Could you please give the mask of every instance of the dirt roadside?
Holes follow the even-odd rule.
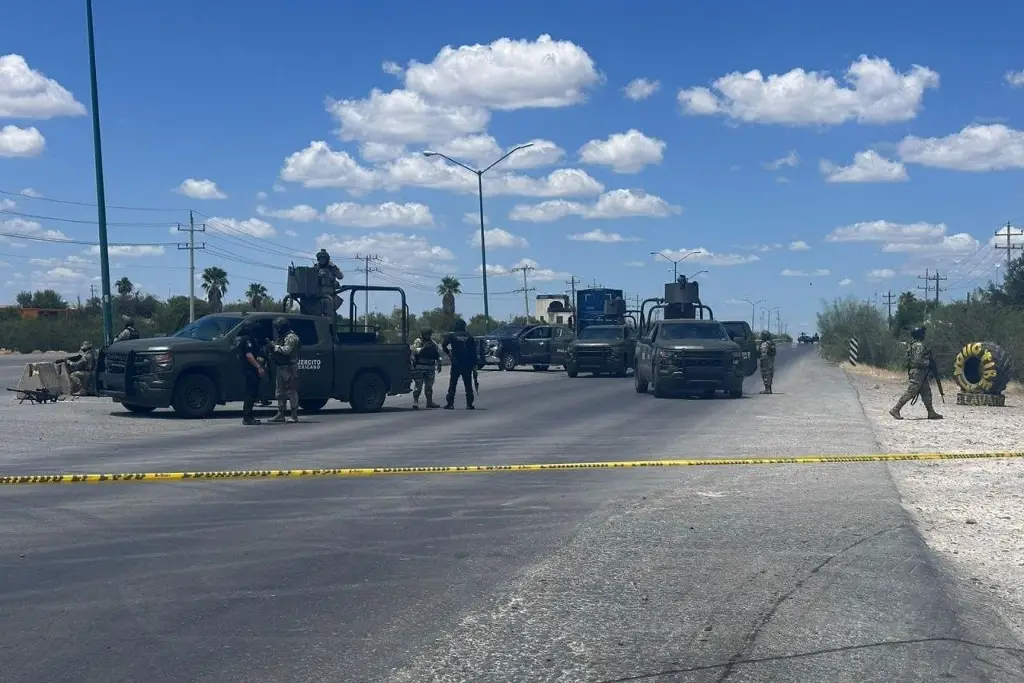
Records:
[[[1024,639],[1024,459],[890,463],[890,467],[904,506],[914,517],[927,544],[937,554],[958,569],[971,588],[982,591],[998,614]],[[979,452],[1024,450],[1024,393],[1018,385],[1006,391],[1006,407],[1000,408],[956,406],[957,387],[950,382],[943,384],[948,396],[944,405],[932,385],[937,410],[945,416],[941,421],[927,421],[922,403],[902,409],[904,420],[896,421],[887,413],[906,386],[906,377],[887,371],[843,364],[882,448],[889,452]]]

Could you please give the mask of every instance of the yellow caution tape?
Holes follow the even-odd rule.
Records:
[[[632,461],[582,462],[530,464],[444,466],[412,466],[312,469],[282,469],[140,473],[0,475],[0,485],[100,483],[131,482],[175,482],[200,480],[312,478],[335,477],[361,477],[385,475],[446,474],[463,474],[501,472],[529,472],[558,470],[616,469],[674,467],[813,464],[875,462],[1024,458],[1024,452],[977,452],[973,453],[929,453],[828,456],[824,455],[768,458],[696,459],[684,459]]]

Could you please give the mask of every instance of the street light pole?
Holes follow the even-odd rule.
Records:
[[[767,301],[766,299],[761,299],[755,302],[745,298],[740,300],[751,304],[752,308],[751,326],[753,329],[755,325],[756,307],[757,305]]]
[[[112,341],[112,321],[110,279],[105,198],[101,143],[99,106],[94,37],[92,0],[86,0],[92,119],[93,127],[95,171],[99,237],[99,250],[101,270],[101,295],[104,339],[105,346]]]
[[[693,254],[700,253],[698,250],[693,250],[678,259],[674,260],[670,258],[662,251],[653,251],[649,253],[652,255],[659,256],[673,264],[673,280],[674,282],[678,281],[678,264]]]
[[[779,312],[780,307],[778,306],[768,309],[767,314],[767,328],[770,334],[772,324],[771,317],[773,311]]]
[[[478,187],[482,273],[485,327],[485,331],[489,331],[490,318],[489,313],[489,303],[486,264],[485,219],[484,213],[482,180],[485,173],[518,151],[531,147],[534,143],[529,143],[515,147],[501,157],[482,170],[475,169],[444,154],[427,150],[422,155],[428,158],[438,156],[476,175],[478,180]]]

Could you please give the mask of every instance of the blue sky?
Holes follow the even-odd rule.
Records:
[[[406,287],[413,311],[438,305],[433,289],[443,274],[458,275],[466,292],[457,306],[468,315],[482,310],[479,246],[472,242],[477,204],[474,175],[419,153],[428,147],[479,167],[518,143],[535,142],[485,175],[490,307],[499,318],[523,311],[520,265],[539,294],[563,292],[571,276],[646,297],[660,294],[673,266],[650,252],[669,250],[685,275],[701,270],[702,294],[720,318],[750,317],[749,300],[767,299],[793,331],[810,329],[821,300],[850,294],[864,299],[921,285],[917,276],[938,269],[953,297],[996,276],[1005,255],[990,243],[1007,220],[1021,228],[1022,109],[1024,56],[1017,33],[1024,7],[998,2],[998,12],[936,12],[934,3],[836,3],[811,14],[798,2],[707,4],[636,2],[627,5],[521,2],[506,10],[473,3],[290,3],[95,0],[96,30],[110,242],[131,244],[111,254],[112,280],[126,275],[145,291],[162,296],[187,290],[187,252],[177,248],[191,208],[207,229],[196,266],[221,265],[229,272],[231,300],[255,280],[282,294],[285,266],[325,245],[352,281],[360,254],[378,255],[372,281]],[[39,0],[7,7],[0,35],[0,191],[43,196],[0,195],[0,233],[41,237],[35,241],[0,236],[0,299],[10,301],[19,290],[52,286],[73,299],[98,284],[98,261],[87,244],[63,244],[52,240],[97,241],[84,2]]]

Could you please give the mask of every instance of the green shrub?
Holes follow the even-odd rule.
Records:
[[[858,359],[860,363],[893,369],[903,367],[905,355],[900,344],[891,335],[886,317],[874,306],[851,299],[834,301],[830,304],[823,302],[824,310],[817,315],[817,326],[821,351],[825,358],[837,362],[847,359],[849,354],[849,341],[852,336],[858,339]]]

